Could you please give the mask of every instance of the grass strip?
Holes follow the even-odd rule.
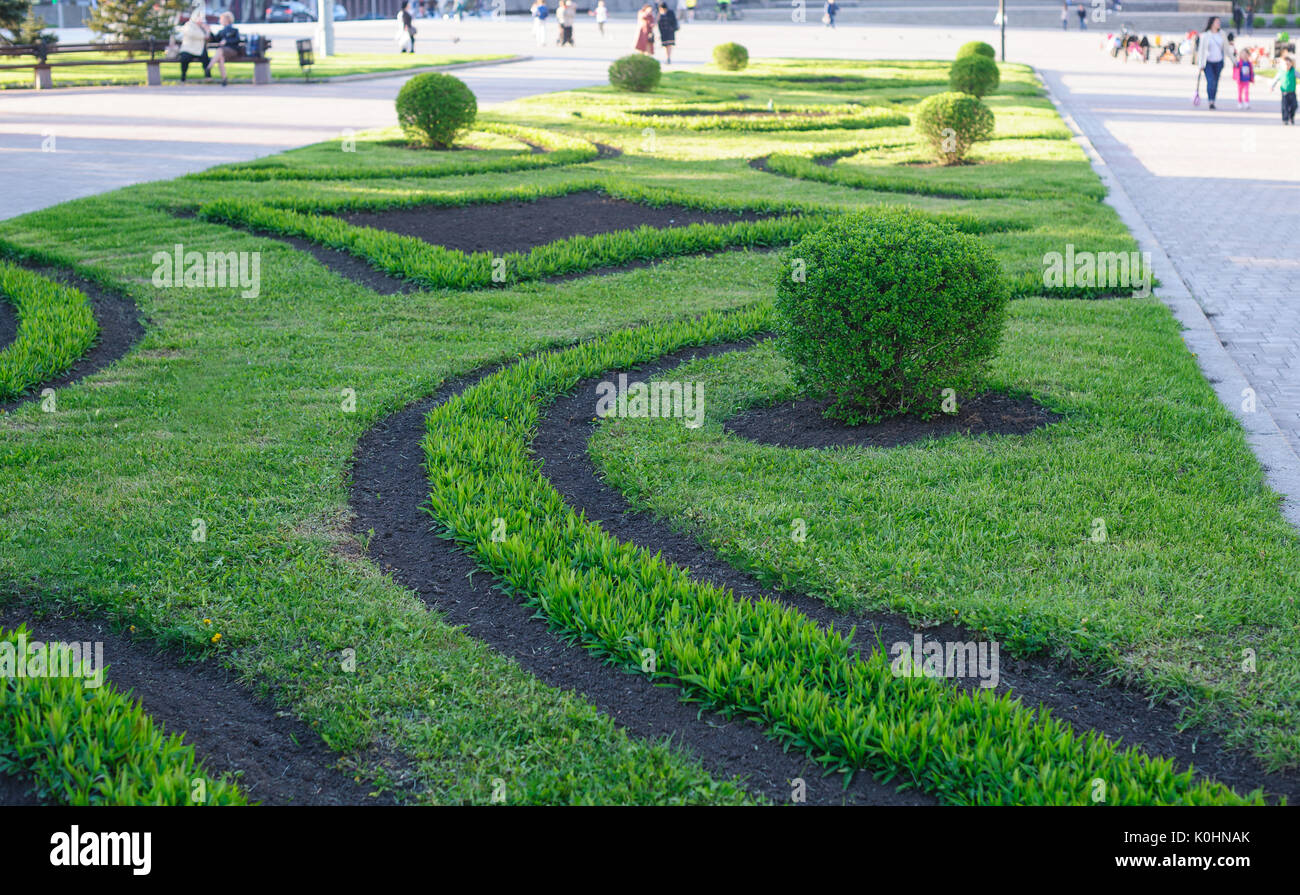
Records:
[[[15,340],[0,352],[0,403],[19,397],[32,387],[55,377],[69,369],[92,345],[99,330],[87,297],[80,291],[4,262],[0,262],[0,299],[13,303],[18,319],[18,328]]]
[[[180,735],[167,733],[131,698],[106,682],[91,688],[77,671],[61,676],[18,677],[4,664],[7,654],[12,661],[24,661],[19,638],[30,643],[25,626],[12,631],[0,630],[0,731],[0,770],[33,779],[38,798],[67,805],[248,805],[243,793],[226,776],[211,778]]]
[[[766,162],[773,172],[796,178],[881,192],[893,192],[956,199],[1091,199],[1099,201],[1105,197],[1105,189],[1100,183],[1088,184],[1083,190],[1065,190],[1032,186],[1016,187],[993,187],[962,184],[930,182],[914,176],[902,177],[889,173],[868,173],[819,164],[805,157],[778,153],[770,156]]]
[[[522,171],[591,161],[599,155],[599,147],[585,139],[542,129],[509,124],[484,122],[475,124],[476,130],[499,134],[542,147],[547,152],[540,154],[527,152],[501,158],[443,162],[436,165],[358,165],[354,163],[297,167],[252,163],[224,166],[189,175],[189,179],[214,181],[331,180],[429,178]],[[410,152],[431,152],[413,148]]]
[[[1077,733],[1044,710],[1028,710],[1007,696],[963,692],[935,679],[894,677],[883,650],[861,660],[846,637],[768,599],[737,601],[730,591],[692,580],[686,571],[612,537],[573,512],[535,466],[528,447],[543,405],[589,376],[647,361],[687,345],[739,339],[771,327],[773,320],[769,304],[752,310],[621,332],[604,340],[527,360],[494,375],[430,412],[424,448],[431,489],[430,511],[449,537],[467,547],[505,590],[534,607],[557,629],[617,665],[642,671],[723,713],[751,718],[834,773],[869,769],[882,779],[920,787],[956,804],[1089,804],[1101,779],[1110,804],[1262,804],[1259,792],[1243,798],[1222,785],[1195,780],[1192,771],[1176,772],[1171,761],[1117,746],[1093,730]]]
[[[786,244],[824,224],[825,218],[799,215],[724,224],[692,224],[687,227],[659,229],[648,226],[596,235],[568,237],[530,250],[499,255],[488,252],[467,253],[433,245],[421,239],[374,228],[355,226],[335,217],[311,215],[245,202],[218,202],[205,207],[201,213],[206,219],[237,223],[256,230],[303,237],[331,248],[346,251],[373,264],[376,268],[431,289],[470,289],[503,286],[600,268],[735,248],[772,247]]]

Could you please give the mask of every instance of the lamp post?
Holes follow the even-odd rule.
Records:
[[[1006,16],[1005,7],[1005,0],[999,0],[999,16],[1001,40],[1001,61],[1006,63],[1005,44]]]
[[[334,21],[333,16],[335,0],[317,0],[318,11],[317,24],[315,31],[315,52],[324,57],[334,56]]]

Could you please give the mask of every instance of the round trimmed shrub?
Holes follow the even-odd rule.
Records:
[[[661,66],[657,59],[647,55],[638,53],[625,56],[615,60],[609,67],[608,72],[610,84],[618,89],[635,92],[650,92],[657,86],[661,77]]]
[[[951,65],[948,82],[953,90],[979,97],[989,94],[998,88],[1000,81],[1000,73],[996,62],[984,55],[976,54],[956,59]]]
[[[459,79],[443,73],[425,73],[413,76],[401,88],[396,99],[396,111],[399,122],[408,139],[419,145],[437,149],[445,149],[476,120],[477,102],[472,91]]]
[[[738,43],[730,42],[715,46],[713,50],[713,60],[718,67],[729,71],[742,70],[747,67],[749,56],[747,49]]]
[[[958,51],[955,58],[959,59],[974,55],[981,55],[996,61],[996,51],[990,44],[980,41],[972,41],[963,45]]]
[[[1270,27],[1279,28],[1283,28],[1287,26],[1288,22],[1285,16],[1275,16],[1270,24]]]
[[[852,425],[910,412],[930,417],[941,409],[946,388],[965,394],[978,382],[1000,342],[1009,294],[996,259],[980,240],[909,210],[850,214],[805,237],[784,255],[777,289],[778,351],[792,363],[794,380],[809,397],[832,399],[824,415]]]
[[[994,114],[979,98],[965,93],[948,92],[930,96],[920,103],[913,116],[913,128],[933,149],[938,160],[947,165],[959,164],[975,142],[992,137],[995,123]]]

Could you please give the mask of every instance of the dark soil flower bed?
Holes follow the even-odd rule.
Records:
[[[525,202],[508,202],[460,206],[427,206],[349,213],[341,216],[350,224],[370,227],[422,239],[432,244],[469,253],[482,251],[500,255],[512,252],[524,252],[557,240],[580,235],[591,236],[648,226],[658,228],[683,227],[696,223],[728,223],[757,220],[770,215],[699,210],[678,205],[647,205],[614,198],[592,190]]]
[[[1023,435],[1060,420],[1060,416],[1027,397],[1014,397],[998,392],[987,392],[977,397],[958,402],[958,412],[927,419],[906,415],[871,424],[850,426],[822,416],[830,401],[806,399],[748,410],[728,421],[725,428],[736,435],[759,443],[802,448],[823,448],[855,445],[875,447],[894,447],[932,438],[941,438],[953,435],[971,436],[984,434]]]

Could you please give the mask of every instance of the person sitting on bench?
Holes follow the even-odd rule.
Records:
[[[181,43],[179,57],[181,69],[181,82],[185,83],[190,62],[198,61],[203,65],[205,79],[212,77],[209,69],[210,61],[207,49],[207,43],[211,35],[210,29],[206,22],[202,6],[197,5],[181,29]]]
[[[227,11],[220,14],[221,29],[213,36],[213,40],[216,44],[212,61],[207,66],[209,76],[212,63],[216,64],[220,71],[222,86],[227,86],[226,60],[239,57],[239,46],[240,38],[238,30],[233,26],[234,17],[231,12]]]

